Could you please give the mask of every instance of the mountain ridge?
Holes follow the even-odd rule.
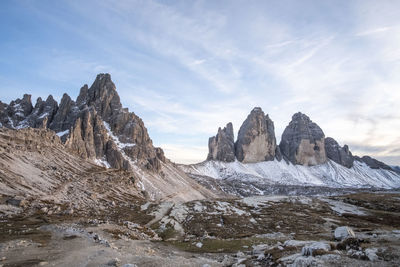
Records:
[[[167,199],[189,200],[215,196],[214,194],[196,183],[166,158],[162,149],[154,146],[142,119],[126,108],[123,108],[115,86],[111,79],[111,74],[97,74],[95,81],[90,87],[86,84],[81,87],[79,94],[74,102],[68,94],[64,94],[59,104],[54,99],[51,95],[44,101],[39,97],[34,107],[32,103],[31,96],[26,93],[22,98],[10,102],[10,104],[0,103],[0,127],[16,130],[27,128],[37,128],[53,130],[59,137],[66,149],[70,149],[81,158],[111,168],[133,172],[139,178],[138,182],[152,199]]]
[[[257,106],[250,113],[241,126],[235,147],[235,159],[225,160],[224,149],[219,150],[219,158],[208,157],[206,161],[197,164],[185,165],[180,165],[181,169],[201,183],[207,185],[206,181],[210,182],[209,178],[216,179],[221,179],[228,184],[236,180],[234,188],[242,188],[238,191],[246,191],[244,187],[258,187],[251,183],[256,179],[260,183],[274,185],[285,184],[295,186],[317,186],[343,188],[366,188],[370,187],[387,189],[400,187],[400,174],[397,168],[391,167],[369,156],[358,157],[353,155],[347,145],[341,147],[336,140],[331,137],[325,137],[323,130],[306,115],[300,112],[295,113],[282,135],[281,142],[277,146],[274,130],[273,121]],[[215,152],[219,147],[209,142],[209,152]],[[253,190],[256,194],[267,192],[265,188]],[[217,139],[222,135],[219,128],[217,136],[209,138],[211,140]],[[238,151],[238,144],[245,144],[244,154],[243,149]],[[251,155],[253,160],[246,160],[246,155]],[[229,122],[230,128],[234,127]],[[257,157],[253,155],[262,155]]]

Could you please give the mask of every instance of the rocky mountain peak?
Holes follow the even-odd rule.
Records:
[[[294,164],[298,164],[310,166],[321,164],[327,161],[325,149],[325,141],[324,143],[325,136],[321,128],[316,123],[312,122],[308,116],[300,112],[293,114],[291,121],[282,134],[282,138],[279,146],[282,154]]]
[[[89,89],[87,84],[85,84],[85,85],[81,87],[80,92],[77,98],[77,102],[76,100],[78,106],[86,105],[87,104],[88,96],[88,91]]]
[[[207,159],[208,160],[215,160],[227,162],[233,162],[235,159],[234,135],[233,130],[233,126],[230,121],[223,129],[219,128],[216,136],[210,137],[208,145],[209,149],[209,153]]]
[[[114,83],[112,82],[110,74],[99,74],[91,86],[83,85],[75,103],[68,94],[64,94],[59,105],[51,95],[44,101],[40,97],[33,109],[30,95],[24,95],[23,99],[12,101],[9,105],[1,103],[0,108],[0,126],[11,128],[24,128],[28,127],[43,128],[49,128],[57,133],[66,146],[74,150],[83,158],[96,159],[107,162],[112,168],[131,169],[131,161],[141,167],[158,172],[161,168],[161,163],[166,161],[163,151],[159,148],[154,148],[143,122],[139,117],[123,108]]]
[[[78,110],[75,103],[68,94],[64,93],[62,99],[61,99],[59,107],[52,121],[48,127],[56,132],[62,132],[68,130],[72,127],[76,119],[78,114],[77,115]]]
[[[273,160],[275,156],[276,146],[276,141],[273,122],[267,114],[266,116],[260,107],[255,107],[250,113],[240,128],[235,146],[235,151],[236,157],[240,162],[248,163],[264,161]]]
[[[336,140],[330,137],[326,137],[328,138],[325,138],[325,150],[328,158],[339,164],[348,168],[352,167],[354,162],[354,158],[347,145],[342,146],[341,148],[340,146]]]
[[[22,117],[29,115],[33,108],[31,99],[31,95],[27,94],[24,94],[22,99],[18,99],[14,101],[11,101],[10,105],[9,105],[12,110],[14,111],[15,115]]]
[[[108,122],[112,116],[117,114],[121,112],[122,106],[119,95],[116,90],[115,84],[112,82],[110,74],[99,74],[89,89],[86,84],[82,87],[79,95],[77,100],[78,104],[94,105],[96,109],[100,116]]]

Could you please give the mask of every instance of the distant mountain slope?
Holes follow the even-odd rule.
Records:
[[[206,161],[202,163],[190,165],[182,165],[181,168],[186,172],[192,175],[197,175],[210,177],[216,179],[238,180],[243,182],[254,181],[267,184],[295,185],[310,186],[323,186],[340,188],[359,187],[394,188],[400,187],[400,175],[392,171],[380,169],[373,169],[369,167],[364,163],[356,161],[353,167],[347,168],[336,163],[330,160],[323,164],[315,166],[308,166],[296,165],[282,161],[275,160],[255,163],[242,163],[238,161],[229,163],[218,161]]]
[[[219,128],[217,135],[209,139],[209,155],[206,161],[196,164],[179,166],[183,170],[200,183],[210,188],[220,188],[225,192],[245,196],[253,194],[271,194],[276,188],[278,192],[292,193],[299,192],[306,187],[315,186],[327,191],[331,188],[400,188],[400,174],[396,168],[392,168],[382,162],[368,156],[359,157],[353,156],[346,144],[342,148],[335,139],[325,136],[321,128],[306,115],[299,112],[294,114],[289,124],[283,133],[279,147],[276,143],[273,121],[257,106],[251,112],[240,128],[235,147],[226,145],[234,142],[232,123],[228,123],[227,127],[223,129]],[[305,189],[307,193],[318,192],[318,189]],[[281,185],[290,185],[291,189],[282,189]],[[230,157],[234,152],[237,157]]]

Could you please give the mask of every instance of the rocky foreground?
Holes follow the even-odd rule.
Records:
[[[237,199],[203,200],[178,204],[171,202],[147,202],[137,199],[128,203],[111,203],[106,209],[93,213],[83,211],[69,212],[68,208],[49,201],[42,205],[53,208],[31,209],[9,200],[6,205],[21,209],[20,213],[6,216],[2,214],[0,225],[0,264],[5,266],[268,266],[398,266],[400,259],[400,192],[366,192],[330,197],[274,196],[262,196]]]

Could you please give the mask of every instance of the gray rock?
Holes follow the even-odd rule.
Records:
[[[5,200],[6,204],[14,206],[19,207],[21,203],[21,199],[11,198],[9,198]]]
[[[75,103],[70,97],[68,94],[64,94],[62,98],[58,109],[57,112],[54,116],[54,117],[49,126],[49,128],[57,133],[60,132],[64,132],[62,131],[68,130],[74,125],[77,118],[79,114],[78,113],[78,109]]]
[[[279,161],[281,161],[283,158],[281,151],[279,146],[276,146],[275,154],[275,158]]]
[[[11,101],[9,105],[1,103],[0,108],[1,113],[0,118],[0,122],[4,127],[11,128],[19,128],[30,127],[26,119],[32,111],[33,107],[31,101],[31,95],[24,94],[22,99],[18,99]]]
[[[282,155],[294,164],[297,164],[311,166],[321,164],[326,162],[327,158],[325,150],[325,136],[321,128],[315,123],[311,121],[309,117],[299,112],[294,114],[291,121],[284,131],[279,145]]]
[[[235,161],[235,147],[234,140],[233,127],[231,122],[229,122],[224,129],[219,128],[216,136],[209,138],[209,144],[208,142],[209,151],[208,155],[207,160],[215,160],[227,162],[231,162]]]
[[[365,249],[365,254],[370,261],[378,261],[379,258],[377,254],[375,254],[379,251],[378,250],[377,248],[369,248]]]
[[[251,163],[265,161],[274,160],[276,148],[276,141],[274,129],[274,124],[267,114],[266,116],[260,107],[255,107],[248,116],[241,126],[238,134],[238,138],[235,144],[235,153],[238,160],[244,163]]]
[[[326,137],[328,138],[325,138],[325,150],[328,158],[339,164],[344,166],[348,168],[352,167],[354,162],[354,158],[347,145],[345,145],[342,147],[338,144],[336,140],[330,137]]]
[[[342,227],[337,227],[334,232],[334,237],[335,239],[340,241],[349,238],[353,238],[355,237],[355,233],[354,232],[350,227],[344,226],[340,226]]]
[[[34,108],[30,115],[27,118],[27,122],[28,120],[29,127],[40,128],[45,128],[49,127],[49,123],[54,120],[53,119],[58,110],[58,103],[53,99],[52,95],[49,95],[45,102],[40,97],[38,98]]]
[[[330,244],[323,242],[314,242],[310,244],[303,247],[301,253],[302,256],[315,256],[315,253],[318,251],[323,251],[327,252],[330,251],[331,247]]]

